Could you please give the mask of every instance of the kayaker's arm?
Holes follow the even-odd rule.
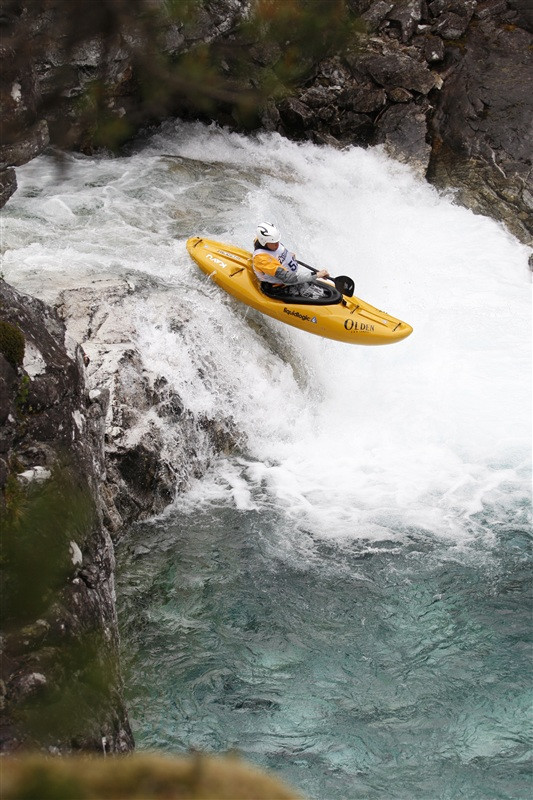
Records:
[[[294,285],[311,281],[315,277],[312,271],[300,265],[294,271],[285,267],[274,257],[266,253],[259,253],[254,256],[254,267],[263,273],[277,279],[281,283],[288,285]]]
[[[307,269],[300,266],[299,265],[297,271],[292,271],[280,265],[279,266],[275,273],[275,277],[287,285],[295,285],[311,281],[314,277],[313,273]]]

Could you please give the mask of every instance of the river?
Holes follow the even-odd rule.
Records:
[[[458,206],[378,149],[336,149],[288,142],[275,134],[244,137],[210,126],[168,122],[119,158],[71,156],[63,173],[47,155],[17,170],[20,189],[3,211],[3,275],[9,283],[45,298],[87,276],[98,278],[122,270],[158,281],[169,289],[168,314],[163,318],[140,308],[134,330],[149,373],[166,379],[190,413],[231,422],[238,443],[226,453],[208,453],[209,467],[159,518],[133,526],[118,546],[118,600],[129,706],[138,749],[237,751],[252,762],[274,770],[307,797],[324,800],[404,798],[408,800],[526,798],[531,796],[531,301],[528,250],[497,223]],[[244,308],[207,281],[184,250],[187,237],[199,234],[249,248],[259,221],[273,221],[302,261],[354,277],[358,296],[414,326],[409,339],[388,347],[357,347],[313,337]],[[178,330],[171,322],[174,304],[187,310]]]

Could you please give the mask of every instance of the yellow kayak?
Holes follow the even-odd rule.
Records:
[[[187,242],[188,252],[201,269],[220,287],[241,302],[277,320],[316,335],[343,342],[362,345],[382,345],[399,341],[412,334],[411,326],[375,308],[359,298],[340,295],[331,288],[337,297],[327,304],[316,304],[312,301],[303,303],[300,298],[296,303],[292,297],[270,297],[263,292],[252,268],[252,254],[244,249],[199,237],[192,237]],[[328,288],[329,283],[321,282]]]

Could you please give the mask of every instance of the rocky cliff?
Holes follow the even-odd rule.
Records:
[[[3,630],[2,649],[2,751],[34,744],[62,751],[73,749],[121,752],[131,749],[133,743],[123,699],[119,664],[114,584],[114,549],[108,529],[104,524],[104,503],[101,492],[105,471],[103,440],[108,397],[105,393],[86,393],[84,356],[79,346],[65,338],[65,326],[55,312],[39,301],[20,294],[0,280],[0,472],[2,539]]]
[[[121,752],[134,746],[122,695],[114,585],[114,545],[127,525],[167,508],[177,492],[208,468],[212,455],[236,444],[231,426],[185,410],[180,397],[145,364],[136,344],[135,320],[145,304],[163,316],[171,302],[169,288],[150,278],[118,273],[107,279],[57,290],[49,306],[0,282],[0,507],[2,526],[3,631],[2,666],[3,725],[0,746],[5,752],[33,744],[63,751],[74,749]],[[184,312],[177,307],[173,323],[179,330]]]
[[[407,162],[436,185],[456,191],[456,199],[476,211],[502,220],[521,241],[531,242],[533,210],[531,109],[533,14],[527,0],[346,0],[347,23],[358,20],[358,32],[340,54],[318,62],[285,96],[262,94],[247,127],[259,126],[288,136],[334,145],[383,145],[394,157]],[[4,20],[2,103],[7,130],[17,131],[4,145],[0,156],[0,202],[4,204],[16,187],[15,168],[40,152],[51,143],[67,142],[69,146],[90,150],[98,142],[97,129],[84,127],[82,110],[97,80],[101,81],[106,117],[99,125],[115,125],[117,137],[133,134],[140,125],[157,120],[155,106],[141,102],[142,90],[134,46],[135,29],[125,30],[105,49],[96,36],[69,47],[66,33],[50,11],[31,21],[30,30],[49,31],[46,45],[24,74],[18,74],[10,54],[21,26],[28,25],[29,5],[16,4],[17,10]],[[234,90],[233,98],[254,89],[255,69],[276,68],[283,59],[283,48],[270,40],[267,44],[239,27],[252,11],[250,0],[208,0],[192,20],[166,21],[163,38],[166,56],[175,61],[186,52],[205,60],[205,51],[195,51],[200,44],[224,44],[217,68]],[[201,113],[185,89],[174,93],[164,107],[165,114],[209,118],[242,130],[242,121],[224,92]],[[232,54],[245,47],[249,57],[249,75],[233,74]],[[45,103],[53,85],[62,87],[56,104]],[[140,13],[141,0],[131,6]]]

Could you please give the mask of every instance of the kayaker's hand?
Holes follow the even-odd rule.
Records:
[[[330,278],[329,273],[328,271],[324,269],[325,270],[320,270],[320,271],[316,273],[316,277],[319,278]]]

